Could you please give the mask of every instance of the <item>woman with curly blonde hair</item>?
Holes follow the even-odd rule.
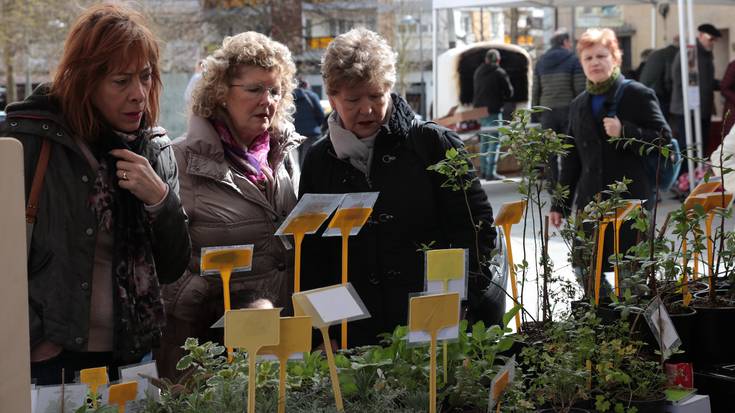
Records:
[[[232,308],[252,306],[256,303],[287,307],[292,289],[293,253],[274,233],[296,203],[293,176],[298,169],[295,148],[302,138],[294,132],[291,121],[294,110],[292,91],[295,86],[295,67],[289,50],[283,45],[259,33],[246,32],[225,39],[219,49],[205,59],[202,78],[193,91],[191,113],[186,136],[175,140],[174,150],[180,174],[181,199],[188,216],[193,249],[187,273],[178,281],[163,288],[168,321],[158,359],[159,369],[163,376],[172,378],[176,375],[175,364],[184,353],[180,348],[187,337],[221,341],[221,332],[208,328],[223,314],[223,293],[219,276],[200,276],[201,249],[205,247],[255,244],[251,271],[233,274],[231,282]]]

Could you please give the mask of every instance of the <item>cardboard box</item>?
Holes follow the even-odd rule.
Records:
[[[666,413],[711,413],[711,409],[709,396],[705,395],[695,395],[690,398],[676,405],[671,404],[667,404],[666,409]]]
[[[457,113],[452,113],[449,115],[444,117],[433,119],[433,121],[442,126],[449,127],[450,125],[454,125],[463,121],[474,120],[478,120],[488,116],[488,112],[486,107],[482,107],[480,108],[476,108],[461,112]]]

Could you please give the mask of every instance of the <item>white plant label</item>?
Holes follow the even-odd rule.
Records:
[[[345,195],[343,194],[304,194],[297,204],[275,233],[279,236],[288,234],[284,232],[295,218],[305,215],[316,214],[322,214],[326,215],[324,221],[335,211],[342,201]],[[314,234],[318,228],[316,228],[312,231],[306,233]]]
[[[378,192],[365,192],[361,193],[346,193],[338,209],[359,208],[373,208],[379,194]],[[326,237],[335,236],[341,236],[340,228],[327,228],[322,236]],[[358,234],[362,227],[353,227],[350,232],[350,236],[354,236]]]
[[[652,332],[659,344],[662,350],[666,351],[679,346],[681,342],[675,327],[661,299],[657,296],[645,310],[644,316]]]
[[[142,409],[144,403],[140,402],[150,397],[155,400],[160,400],[160,389],[153,385],[147,377],[159,379],[157,368],[155,362],[149,362],[147,363],[127,366],[120,368],[120,382],[138,381],[136,401],[132,402],[133,406],[127,411],[136,412]]]

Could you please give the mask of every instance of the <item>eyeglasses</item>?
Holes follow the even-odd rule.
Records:
[[[272,87],[265,87],[264,85],[260,84],[245,85],[241,84],[231,84],[230,87],[238,87],[244,92],[248,99],[259,100],[263,95],[267,91],[271,99],[276,102],[280,101],[282,97],[280,87],[276,86]]]

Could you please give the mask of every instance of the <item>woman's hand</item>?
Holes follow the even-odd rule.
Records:
[[[560,227],[563,218],[561,213],[557,212],[550,212],[549,215],[549,220],[552,225],[557,228]]]
[[[606,134],[610,137],[615,138],[620,137],[622,129],[622,125],[620,121],[617,117],[609,118],[611,117],[607,117],[603,119],[603,124]]]
[[[167,186],[153,169],[147,159],[128,150],[120,149],[110,151],[110,154],[119,159],[116,164],[117,170],[118,183],[120,187],[129,191],[136,197],[147,205],[156,205],[162,201],[167,192]]]

